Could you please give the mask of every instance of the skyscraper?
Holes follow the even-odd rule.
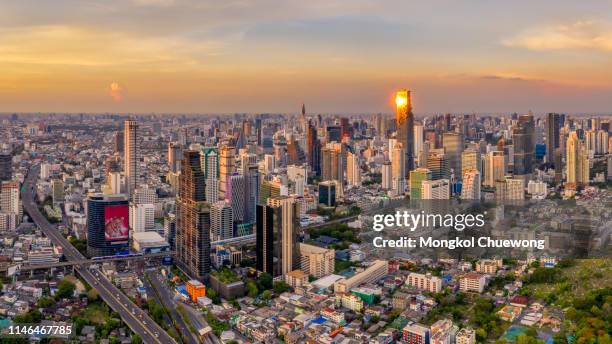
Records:
[[[517,124],[513,131],[514,163],[514,167],[513,171],[515,176],[527,176],[534,172],[535,152],[535,130],[534,119],[532,115],[520,115]]]
[[[210,205],[205,200],[205,177],[201,168],[200,153],[192,150],[186,150],[182,160],[181,174],[179,178],[179,190],[176,203],[177,210],[176,229],[176,254],[177,264],[191,277],[199,279],[205,279],[210,271]]]
[[[206,201],[212,204],[219,200],[219,158],[218,151],[216,147],[204,147],[200,153],[201,155],[201,159],[202,169],[204,173],[206,184],[205,197],[206,195]]]
[[[258,271],[270,273],[273,277],[283,276],[289,272],[299,268],[300,264],[299,243],[297,239],[297,230],[299,225],[298,216],[300,212],[298,203],[293,198],[285,196],[269,198],[266,205],[257,205],[256,246],[256,267]]]
[[[352,153],[347,153],[347,184],[355,186],[361,186],[361,175],[360,160],[359,155]]]
[[[445,200],[450,199],[450,183],[448,179],[441,179],[437,180],[426,180],[422,181],[421,188],[421,199],[426,200]]]
[[[546,147],[546,152],[547,162],[550,164],[554,164],[554,155],[555,149],[560,148],[560,129],[562,125],[561,121],[561,117],[556,113],[548,113],[547,116]]]
[[[307,160],[313,171],[317,176],[321,174],[320,161],[321,146],[317,136],[317,131],[310,121],[308,121],[307,136],[307,143],[308,149]]]
[[[245,200],[246,185],[245,180],[245,176],[235,173],[227,179],[227,184],[225,198],[231,205],[233,213],[233,218],[235,223],[240,223],[244,222],[246,205]]]
[[[402,147],[404,148],[406,157],[405,160],[404,178],[406,178],[408,172],[414,169],[413,151],[414,147],[414,121],[411,104],[410,90],[401,89],[396,92],[396,96],[395,100],[396,104],[396,112],[397,138],[398,142],[402,143]]]
[[[139,178],[138,164],[140,156],[140,149],[139,126],[137,122],[133,120],[126,120],[124,124],[124,172],[126,177],[126,181],[128,194],[132,193],[138,184]]]
[[[231,205],[226,201],[219,201],[212,204],[211,209],[211,241],[223,240],[228,239],[233,237],[233,211]]]
[[[474,149],[466,149],[461,155],[461,171],[462,181],[464,175],[467,171],[474,170],[481,171],[481,159],[480,152]]]
[[[421,153],[423,152],[424,146],[424,139],[423,124],[421,123],[415,123],[414,126],[414,150],[413,155],[414,153],[415,160],[417,160],[419,166],[420,166],[424,165],[425,161],[421,161],[421,157],[422,157]]]
[[[395,144],[391,152],[390,156],[392,157],[391,161],[392,183],[392,188],[395,194],[399,195],[405,193],[406,185],[406,172],[405,170],[406,166],[405,161],[406,157],[405,150],[402,143],[398,141]]]
[[[450,169],[452,170],[451,174],[454,174],[456,180],[461,178],[461,155],[463,151],[463,138],[461,134],[453,132],[445,132],[442,137],[443,142],[442,142],[445,154],[448,159]]]
[[[170,142],[168,145],[168,153],[167,151],[168,159],[168,165],[171,171],[175,173],[180,171],[181,162],[182,156],[182,146],[175,142]]]
[[[225,195],[228,177],[232,175],[235,170],[234,161],[234,157],[235,151],[234,147],[227,146],[223,146],[220,150],[219,165],[219,192]]]

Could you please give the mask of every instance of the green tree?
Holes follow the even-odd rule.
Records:
[[[282,281],[275,281],[273,285],[273,289],[276,294],[280,294],[289,290],[290,290],[290,287],[286,282]]]
[[[265,272],[264,272],[259,275],[259,283],[261,287],[262,290],[265,290],[272,289],[273,285],[273,279],[272,277],[269,273]]]
[[[254,298],[259,294],[259,290],[255,281],[251,280],[248,280],[246,284],[247,291],[247,295],[252,298]]]
[[[76,288],[75,284],[68,280],[68,279],[64,279],[58,283],[58,287],[57,291],[56,296],[57,299],[66,298],[70,298],[74,295],[74,291]]]

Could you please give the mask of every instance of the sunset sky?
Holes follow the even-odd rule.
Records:
[[[401,87],[412,89],[414,110],[418,113],[447,112],[612,112],[612,1],[436,1],[386,0],[182,1],[177,0],[39,1],[0,1],[0,112],[184,112],[195,113],[244,112],[298,112],[303,101],[310,113],[363,113],[392,111],[394,90]]]

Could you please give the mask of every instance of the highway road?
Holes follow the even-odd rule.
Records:
[[[76,265],[75,269],[83,279],[90,285],[97,290],[100,296],[112,309],[118,313],[123,321],[132,331],[140,336],[144,343],[158,343],[163,344],[177,342],[171,337],[142,310],[137,306],[102,274]],[[67,260],[81,260],[85,258],[55,227],[47,221],[38,208],[33,196],[37,180],[40,173],[40,165],[33,166],[24,182],[24,191],[22,195],[23,206],[33,221],[53,243],[63,248],[63,253]]]

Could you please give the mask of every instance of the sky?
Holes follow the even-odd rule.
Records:
[[[52,1],[0,0],[0,112],[223,113],[296,113],[304,102],[309,113],[372,113],[393,111],[393,91],[399,88],[411,88],[415,113],[467,112],[486,113],[529,112],[612,113],[612,1],[584,1],[550,0],[529,1],[451,0],[441,1],[389,0],[252,0],[195,1],[162,0]]]

